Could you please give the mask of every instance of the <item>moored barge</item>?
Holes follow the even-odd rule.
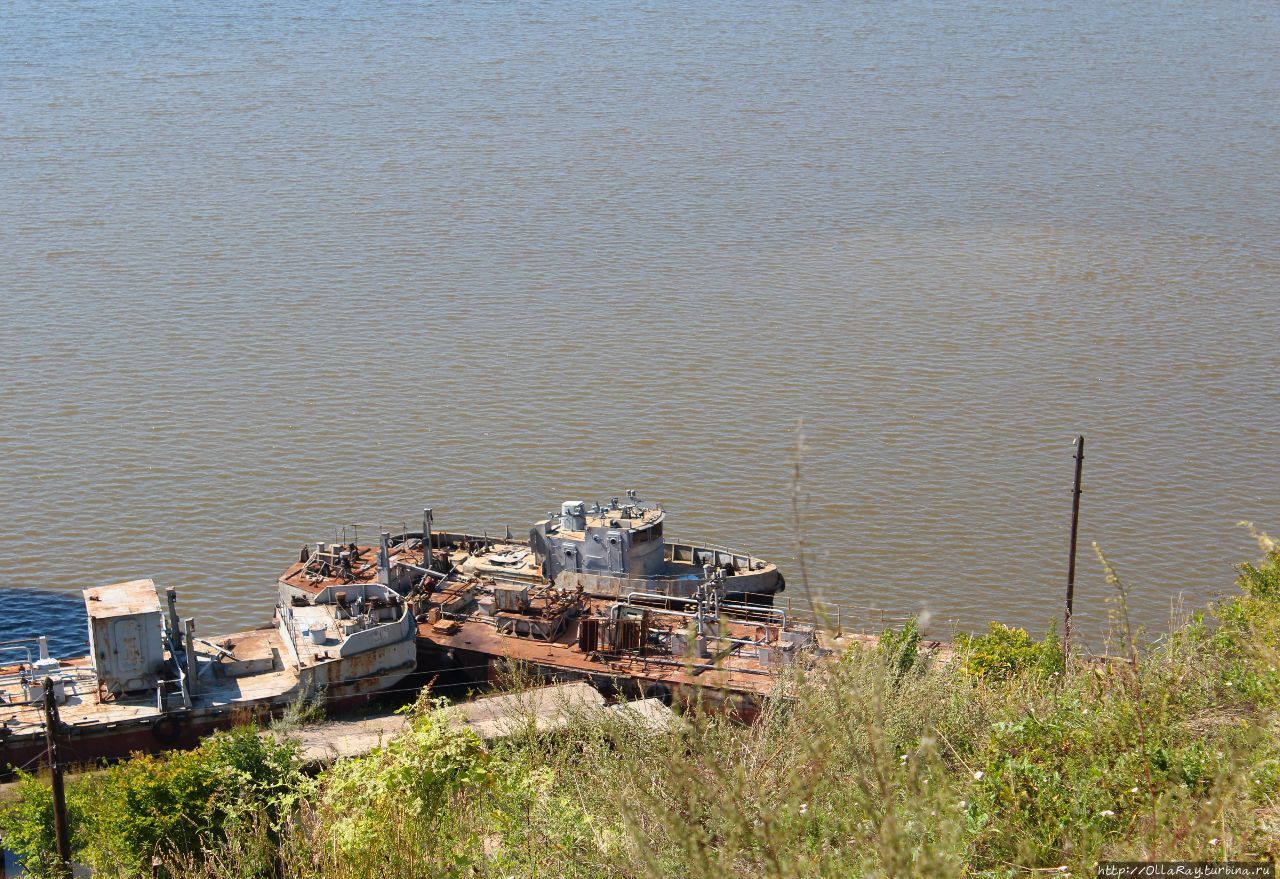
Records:
[[[603,598],[549,586],[528,588],[463,573],[424,598],[418,629],[421,668],[437,670],[447,683],[479,687],[499,683],[517,669],[550,680],[588,680],[607,695],[629,699],[656,698],[665,703],[725,710],[744,720],[754,719],[764,699],[774,693],[784,669],[822,653],[814,626],[789,619],[785,610],[726,602],[723,574],[711,569],[692,597],[675,599],[653,593],[630,593],[625,599]]]
[[[26,657],[0,668],[0,771],[25,768],[38,760],[45,750],[44,682],[50,680],[59,718],[59,748],[64,762],[86,762],[197,744],[201,736],[252,718],[271,716],[299,698],[314,698],[335,709],[361,702],[401,681],[416,668],[415,621],[407,604],[398,594],[377,586],[348,590],[342,598],[320,595],[309,601],[290,595],[279,601],[272,624],[214,640],[197,638],[193,619],[179,617],[175,590],[165,589],[163,602],[153,580],[140,580],[83,590],[90,640],[90,655],[67,660],[51,658],[44,637],[0,643],[7,657]]]

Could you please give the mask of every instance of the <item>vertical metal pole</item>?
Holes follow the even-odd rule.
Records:
[[[390,532],[380,532],[380,539],[378,555],[378,582],[384,586],[390,586],[390,569],[389,550]]]
[[[53,814],[57,859],[55,874],[59,879],[71,879],[71,856],[66,811],[63,772],[58,756],[56,734],[59,718],[54,698],[52,678],[46,678],[44,682],[44,705],[47,753],[47,757],[52,777]]]
[[[198,658],[195,650],[194,639],[195,624],[193,618],[184,618],[183,623],[183,636],[188,692],[192,697],[198,693]]]
[[[424,508],[423,513],[423,546],[424,550],[423,567],[428,569],[432,569],[432,556],[431,552],[433,511],[431,508]]]
[[[181,631],[177,607],[176,590],[172,587],[166,587],[165,592],[167,611],[167,623],[168,633],[171,643],[175,646],[181,642]]]
[[[1072,512],[1065,615],[1063,638],[1063,656],[1065,661],[1069,655],[1072,622],[1079,514],[1081,491],[1082,468],[1084,457],[1084,438],[1082,434],[1075,440],[1075,470],[1072,500]]]

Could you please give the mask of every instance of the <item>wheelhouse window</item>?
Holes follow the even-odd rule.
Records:
[[[660,522],[647,528],[635,532],[631,543],[635,544],[658,540],[662,535],[662,523]]]

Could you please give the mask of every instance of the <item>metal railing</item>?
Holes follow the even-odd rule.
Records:
[[[21,651],[26,653],[26,664],[31,665],[33,661],[32,658],[32,649],[39,650],[39,638],[34,636],[0,641],[0,653],[8,653]],[[0,660],[1,663],[7,660]]]
[[[784,602],[788,615],[834,631],[864,634],[879,634],[888,630],[900,628],[921,617],[923,613],[888,609],[855,603],[842,603],[820,599],[799,598],[790,595]],[[958,620],[947,618],[930,618],[929,627],[934,629],[943,628],[950,630],[958,624]]]

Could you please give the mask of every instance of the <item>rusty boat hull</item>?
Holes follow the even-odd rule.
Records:
[[[218,731],[230,729],[247,723],[264,724],[281,715],[296,697],[291,695],[277,700],[264,699],[233,706],[169,713],[160,716],[126,719],[97,723],[64,724],[60,729],[58,741],[60,758],[64,764],[88,764],[121,760],[137,754],[153,754],[196,747],[202,739]],[[12,735],[0,737],[0,777],[11,777],[15,770],[30,770],[42,762],[46,754],[45,735],[41,732],[34,735]],[[384,696],[385,686],[369,686],[366,693],[354,692],[325,697],[322,701],[326,712],[338,714],[356,711]],[[406,676],[413,671],[408,667]]]
[[[271,624],[211,641],[195,637],[194,620],[178,618],[176,593],[165,589],[166,609],[152,580],[140,580],[84,590],[89,627],[90,655],[69,660],[52,659],[44,638],[5,642],[7,650],[27,651],[27,662],[0,668],[0,772],[26,769],[39,762],[46,749],[45,691],[53,698],[59,750],[65,762],[91,762],[191,746],[215,730],[278,716],[290,705],[305,700],[335,711],[352,709],[394,688],[417,669],[416,625],[411,608],[399,597],[373,585],[345,605],[297,600],[280,601]]]
[[[431,685],[434,691],[453,698],[508,686],[518,675],[534,679],[541,683],[587,682],[608,699],[622,701],[654,698],[669,706],[684,710],[722,713],[742,722],[751,723],[757,719],[771,693],[722,682],[692,683],[686,679],[654,669],[627,669],[596,662],[565,662],[563,657],[521,658],[493,654],[465,647],[449,647],[425,635],[419,645],[419,667],[432,669]]]
[[[621,602],[548,587],[524,597],[524,590],[465,577],[445,583],[417,603],[419,667],[435,676],[434,687],[453,697],[509,683],[519,675],[546,681],[586,680],[608,697],[622,699],[655,698],[667,704],[705,711],[722,711],[748,723],[757,717],[765,701],[781,692],[789,668],[827,652],[819,649],[814,628],[785,618],[784,611],[723,602],[699,621],[695,602],[678,600]]]

